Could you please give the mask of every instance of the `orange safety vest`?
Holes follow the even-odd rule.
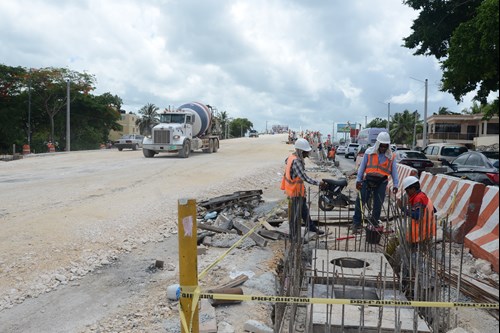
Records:
[[[297,156],[293,154],[288,158],[284,176],[283,176],[281,184],[281,189],[284,190],[288,197],[305,197],[305,188],[303,180],[298,176],[292,179],[291,176],[292,164],[295,159],[297,159]]]
[[[432,202],[429,200],[423,211],[421,211],[420,220],[411,219],[411,230],[407,230],[406,237],[407,241],[411,243],[418,243],[426,240],[431,238],[436,235],[436,225],[434,209]]]
[[[394,158],[394,154],[391,155],[391,158],[386,159],[385,163],[380,164],[379,162],[378,153],[373,153],[375,154],[368,154],[368,158],[365,170],[366,175],[367,174],[374,173],[383,175],[389,177],[392,173],[392,164]]]

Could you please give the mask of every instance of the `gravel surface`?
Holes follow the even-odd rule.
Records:
[[[263,201],[277,203],[285,198],[279,188],[284,161],[292,146],[285,144],[286,135],[263,135],[258,138],[243,138],[222,141],[220,150],[214,154],[193,153],[187,160],[170,154],[157,155],[153,160],[144,158],[141,151],[126,151],[108,150],[47,154],[40,155],[0,164],[0,228],[0,312],[1,332],[124,332],[128,331],[159,332],[169,331],[169,322],[178,322],[177,304],[166,299],[166,288],[178,280],[177,202],[181,197],[202,200],[239,191],[263,189]],[[235,253],[215,268],[200,284],[210,286],[229,281],[231,271],[251,271],[257,276],[272,272],[273,250],[254,247],[244,250],[236,249]],[[200,271],[227,249],[211,248],[198,258]],[[239,308],[240,318],[257,319],[241,304],[231,308]],[[156,271],[148,269],[157,259],[165,261],[166,269]],[[232,262],[244,253],[247,258],[261,264],[260,268],[252,267],[252,261]],[[254,307],[269,317],[269,305],[255,303]],[[231,316],[225,319],[238,330],[239,320],[230,321]]]

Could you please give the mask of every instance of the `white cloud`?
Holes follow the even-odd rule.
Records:
[[[19,0],[0,2],[0,58],[4,65],[30,67],[64,67],[93,74],[97,79],[97,94],[108,92],[119,95],[124,101],[127,111],[136,111],[149,102],[161,107],[176,106],[194,100],[213,105],[227,112],[230,117],[247,117],[259,131],[276,124],[330,133],[334,122],[363,123],[377,117],[385,118],[387,114],[385,103],[390,102],[392,113],[423,108],[423,84],[413,79],[429,79],[429,113],[443,106],[459,112],[464,106],[457,106],[451,95],[439,91],[438,85],[441,75],[439,65],[434,58],[412,56],[413,51],[402,47],[402,38],[410,34],[412,21],[418,14],[399,0],[348,1],[230,0],[153,0],[149,1],[127,0],[86,0],[76,1]]]

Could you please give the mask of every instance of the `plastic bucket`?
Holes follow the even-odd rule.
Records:
[[[174,301],[179,300],[180,296],[181,289],[179,284],[174,284],[167,287],[167,298]]]
[[[379,244],[380,240],[381,240],[381,236],[384,230],[384,226],[378,226],[376,227],[372,225],[368,225],[366,228],[366,242],[370,244]]]

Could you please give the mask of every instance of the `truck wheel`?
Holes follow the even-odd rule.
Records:
[[[184,141],[182,149],[179,152],[179,156],[182,158],[188,158],[190,154],[191,149],[189,140],[185,140],[187,141]]]
[[[154,157],[155,153],[153,150],[145,149],[143,149],[143,154],[146,158],[150,158]]]
[[[216,139],[214,139],[213,142],[214,143],[213,146],[213,151],[215,154],[218,150],[219,146],[219,141]]]
[[[124,149],[122,148],[118,148],[119,151],[122,151]]]
[[[134,149],[134,151],[138,149],[138,144],[135,144],[132,149],[133,151]]]
[[[213,152],[214,150],[214,141],[213,139],[209,139],[209,146],[207,151],[209,154]]]

